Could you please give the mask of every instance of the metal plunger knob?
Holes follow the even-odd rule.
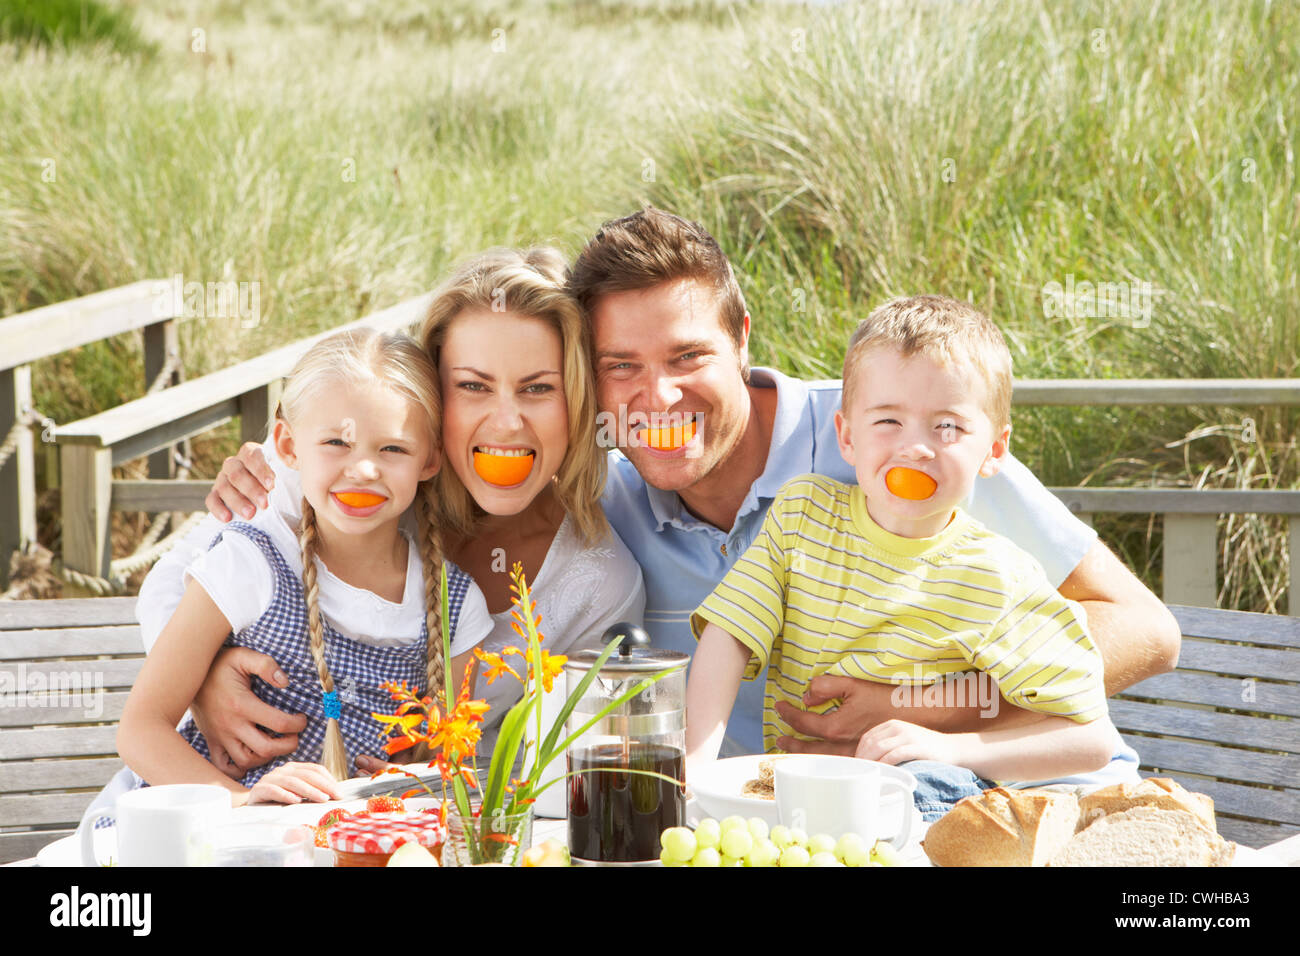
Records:
[[[609,627],[603,634],[601,640],[603,644],[607,644],[622,636],[623,640],[619,647],[619,657],[630,657],[635,647],[650,647],[651,639],[648,633],[642,627],[626,622],[619,622]]]

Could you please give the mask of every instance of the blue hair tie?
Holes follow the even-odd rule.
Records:
[[[338,692],[334,691],[330,691],[323,694],[324,715],[328,719],[333,719],[337,720],[341,718],[341,701]]]

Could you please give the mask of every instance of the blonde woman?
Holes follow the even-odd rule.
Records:
[[[437,686],[444,675],[437,582],[443,563],[433,478],[440,466],[440,399],[435,368],[419,345],[408,336],[364,329],[331,336],[310,349],[288,377],[272,439],[279,460],[298,480],[298,517],[290,523],[281,512],[270,512],[260,528],[239,522],[226,527],[203,555],[186,570],[186,592],[148,658],[126,704],[118,732],[119,749],[128,767],[147,783],[222,783],[232,792],[232,803],[321,801],[335,795],[332,784],[355,774],[357,758],[383,753],[371,713],[391,706],[379,684],[394,679],[415,686]],[[223,643],[272,654],[289,679],[286,686],[259,686],[259,697],[271,706],[302,712],[308,718],[290,761],[283,756],[250,770],[236,782],[209,763],[207,743],[191,719],[178,724]],[[459,633],[461,605],[472,583],[464,572],[448,564],[450,626]],[[403,534],[401,519],[414,504],[418,535]]]
[[[596,410],[585,325],[577,306],[565,290],[565,261],[555,249],[492,250],[464,264],[437,290],[418,337],[438,369],[443,403],[443,466],[436,480],[447,558],[468,573],[476,586],[468,599],[486,603],[490,629],[480,646],[491,651],[519,640],[510,627],[509,570],[521,562],[537,600],[548,649],[559,654],[596,639],[612,622],[642,620],[645,594],[639,566],[605,521],[599,500],[605,477],[605,453],[596,443]],[[264,706],[248,692],[249,674],[276,681],[273,658],[235,651],[219,658],[195,701],[196,714],[213,748],[214,760],[234,774],[291,750],[303,719]],[[275,459],[274,449],[249,445],[227,462],[208,504],[221,521],[261,508],[252,523],[264,522],[267,513],[292,509],[298,496],[294,475]],[[146,641],[161,628],[179,598],[177,586],[189,557],[180,547],[156,566],[142,588],[139,613]],[[489,686],[480,678],[475,692],[491,703],[479,754],[489,755],[497,724],[522,690],[517,682],[502,678]],[[452,654],[460,657],[478,640],[478,629],[462,628]],[[379,764],[361,761],[358,769],[378,768]],[[275,739],[261,728],[288,735]]]

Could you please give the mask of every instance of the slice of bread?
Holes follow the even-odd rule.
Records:
[[[967,797],[929,827],[922,845],[930,861],[940,866],[1043,866],[1073,837],[1078,816],[1078,800],[1073,794],[1038,790],[1012,790],[994,788],[978,796]]]
[[[1052,856],[1048,865],[1056,867],[1230,866],[1235,852],[1235,845],[1224,840],[1206,826],[1196,814],[1180,809],[1164,809],[1152,806],[1138,806],[1101,817],[1079,832],[1065,846]]]
[[[1147,778],[1135,784],[1118,784],[1102,788],[1079,799],[1080,815],[1077,829],[1084,830],[1099,818],[1140,806],[1144,806],[1189,812],[1212,831],[1217,831],[1213,800],[1207,795],[1189,792],[1171,778]]]

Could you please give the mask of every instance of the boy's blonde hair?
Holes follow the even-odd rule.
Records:
[[[846,412],[850,405],[862,361],[872,350],[884,347],[896,349],[905,357],[920,354],[942,364],[966,365],[975,371],[985,385],[984,409],[996,432],[1009,424],[1012,386],[1011,357],[1002,334],[986,316],[968,303],[936,295],[920,295],[892,300],[875,309],[855,330],[850,339],[843,370],[843,406]]]
[[[595,388],[591,370],[589,333],[577,303],[565,287],[567,275],[564,257],[554,248],[540,247],[527,250],[491,249],[462,264],[437,290],[417,336],[435,366],[440,362],[441,349],[456,318],[469,309],[516,314],[544,322],[556,331],[562,346],[562,376],[568,415],[568,448],[554,481],[556,497],[572,519],[579,535],[589,546],[604,536],[607,526],[600,500],[606,477],[606,455],[597,445]],[[483,513],[452,468],[446,466],[436,479],[448,528],[465,537],[472,537]]]
[[[335,334],[318,342],[299,360],[285,383],[278,413],[291,427],[322,388],[342,385],[346,387],[382,386],[426,411],[431,447],[440,450],[441,400],[436,367],[414,339],[403,333],[383,333],[364,327]],[[415,498],[426,611],[426,693],[433,697],[444,684],[439,583],[443,555],[435,479],[421,482]],[[325,694],[334,692],[334,683],[326,662],[315,557],[318,538],[315,511],[304,496],[298,534],[304,569],[304,595],[308,610],[308,642]],[[329,718],[321,762],[340,781],[353,775],[337,720]]]

